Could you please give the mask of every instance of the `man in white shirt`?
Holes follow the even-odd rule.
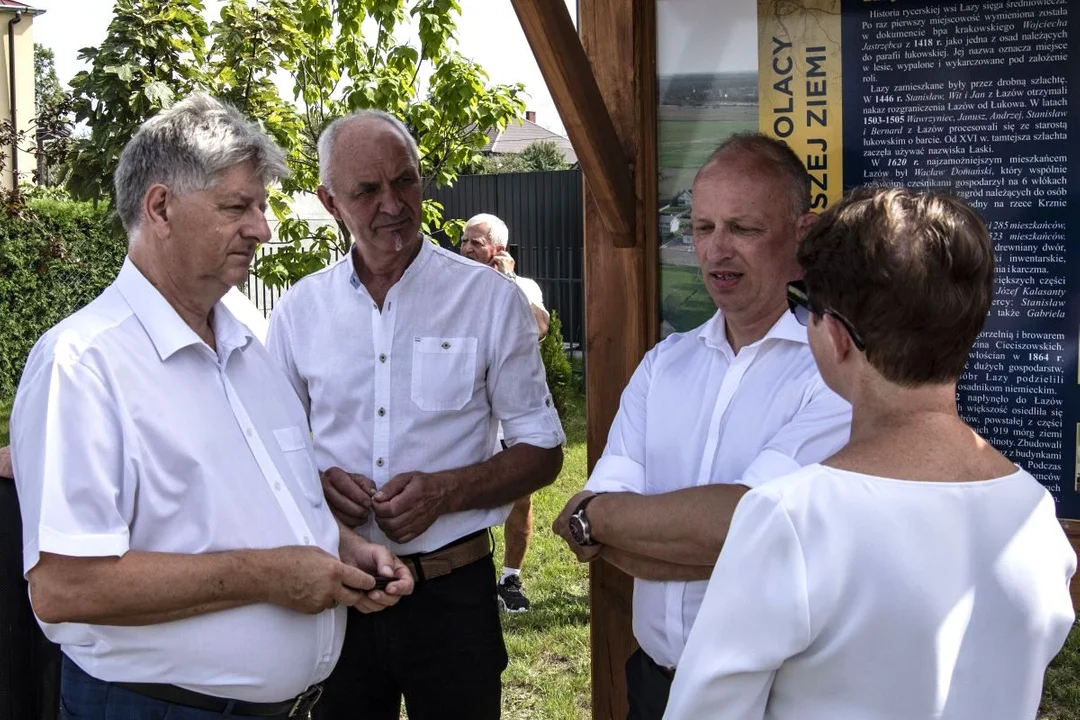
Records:
[[[782,143],[761,135],[740,133],[720,146],[701,169],[694,182],[692,219],[694,243],[706,287],[719,312],[695,331],[671,335],[646,354],[625,390],[604,451],[583,492],[570,499],[554,527],[583,562],[602,557],[634,577],[633,631],[641,647],[626,664],[631,718],[661,718],[671,682],[738,501],[748,489],[832,454],[848,440],[851,407],[823,384],[807,342],[807,331],[787,312],[786,283],[801,276],[795,248],[811,224],[808,174],[796,155]]]
[[[506,251],[509,235],[508,229],[504,221],[494,215],[483,213],[474,216],[468,220],[463,231],[461,246],[461,254],[475,261],[493,268],[510,278],[524,294],[536,319],[539,337],[541,341],[547,333],[551,316],[544,306],[542,290],[535,281],[515,274],[513,258]]]
[[[397,720],[403,695],[410,720],[499,717],[502,673],[507,661],[496,597],[489,528],[504,522],[513,501],[553,481],[561,466],[564,436],[547,387],[536,340],[536,326],[525,298],[506,277],[441,248],[420,234],[422,186],[417,145],[399,119],[379,111],[362,111],[331,123],[319,140],[321,202],[355,239],[349,257],[299,282],[276,304],[267,345],[286,371],[308,415],[327,499],[338,515],[371,542],[389,542],[417,577],[415,593],[379,617],[350,613],[342,656],[328,683],[319,711],[332,720]],[[508,449],[493,456],[497,423],[502,423]]]
[[[517,275],[514,271],[514,259],[507,253],[508,227],[499,217],[489,214],[478,214],[468,220],[463,231],[461,254],[477,262],[491,267],[511,279],[524,294],[536,319],[540,341],[547,334],[550,316],[543,304],[542,290],[535,281]],[[504,611],[511,613],[526,612],[531,604],[524,592],[521,571],[533,529],[532,494],[516,500],[504,526],[504,560],[502,573],[497,584],[498,599]]]
[[[256,244],[270,238],[265,216],[266,184],[286,172],[282,150],[234,109],[198,93],[145,122],[122,152],[115,177],[117,209],[129,236],[129,254],[115,282],[90,304],[51,329],[37,342],[26,364],[12,412],[13,462],[23,521],[23,557],[33,608],[47,636],[63,649],[62,716],[113,720],[180,715],[186,718],[294,716],[310,709],[340,652],[347,606],[378,611],[412,589],[408,570],[387,550],[342,531],[324,503],[303,408],[265,349],[219,300],[246,276]],[[393,580],[384,590],[376,590],[373,573]]]

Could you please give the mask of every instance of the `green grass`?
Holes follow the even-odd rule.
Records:
[[[504,632],[510,663],[503,677],[503,717],[519,720],[582,720],[591,717],[588,576],[587,566],[577,563],[562,539],[552,534],[551,525],[570,497],[581,489],[585,482],[587,465],[584,400],[577,396],[571,399],[564,420],[567,444],[563,468],[555,483],[534,495],[534,532],[525,561],[522,576],[531,607],[529,612],[519,615],[503,615]],[[496,566],[502,567],[502,528],[496,531]]]
[[[689,330],[705,322],[716,312],[716,306],[706,290],[702,281],[700,269],[696,265],[689,266],[660,265],[660,290],[662,319],[667,321],[678,331]]]
[[[1080,623],[1076,623],[1062,650],[1051,664],[1045,676],[1042,702],[1038,716],[1039,720],[1076,720],[1080,715]]]
[[[586,477],[585,404],[580,395],[573,397],[563,422],[568,441],[563,469],[555,483],[534,496],[535,530],[523,571],[527,592],[533,604],[531,612],[515,616],[502,616],[510,663],[503,677],[503,716],[520,720],[585,720],[591,717],[588,579],[587,567],[577,563],[561,539],[554,536],[549,527],[569,497],[581,489]],[[1047,671],[1040,720],[1076,720],[1080,715],[1080,623],[1076,625],[1064,648]],[[10,401],[0,400],[0,446],[7,444]],[[501,529],[495,533],[498,545],[496,563],[502,563]]]
[[[724,120],[664,120],[658,123],[658,157],[660,168],[691,168],[695,170],[700,167],[711,153],[724,139],[737,132],[755,131],[759,128],[755,109],[752,115],[743,120],[736,119]]]

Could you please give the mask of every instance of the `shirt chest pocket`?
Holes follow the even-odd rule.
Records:
[[[321,506],[323,502],[323,495],[320,479],[304,437],[304,430],[294,426],[274,430],[274,435],[295,481],[300,487],[306,499],[315,507]]]
[[[448,411],[461,410],[473,395],[477,357],[477,338],[415,337],[413,345],[411,391],[412,400],[422,411]]]

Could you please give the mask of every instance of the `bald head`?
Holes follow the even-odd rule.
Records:
[[[340,155],[339,150],[346,136],[351,140],[363,138],[376,142],[385,142],[388,137],[403,144],[418,172],[419,170],[419,150],[416,142],[403,122],[395,116],[380,110],[362,109],[332,121],[323,131],[318,142],[318,152],[320,171],[320,181],[333,193],[336,189],[334,183],[334,160]]]
[[[787,194],[790,198],[793,218],[797,218],[810,211],[810,178],[801,160],[784,142],[759,133],[735,133],[713,151],[699,171],[699,175],[714,173],[721,166],[737,166],[744,170],[752,171],[756,176],[773,180],[777,192]]]

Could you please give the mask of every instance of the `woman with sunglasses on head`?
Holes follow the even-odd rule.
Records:
[[[808,330],[810,345],[825,383],[853,405],[850,443],[830,459],[750,491],[740,502],[677,673],[665,718],[768,718],[776,720],[918,720],[926,718],[1036,718],[1046,666],[1061,648],[1075,617],[1067,588],[1077,560],[1056,518],[1053,498],[1032,476],[1001,455],[958,417],[955,387],[990,307],[995,259],[984,223],[965,202],[950,196],[880,188],[857,191],[823,214],[798,251],[805,280],[788,286],[789,307]]]

